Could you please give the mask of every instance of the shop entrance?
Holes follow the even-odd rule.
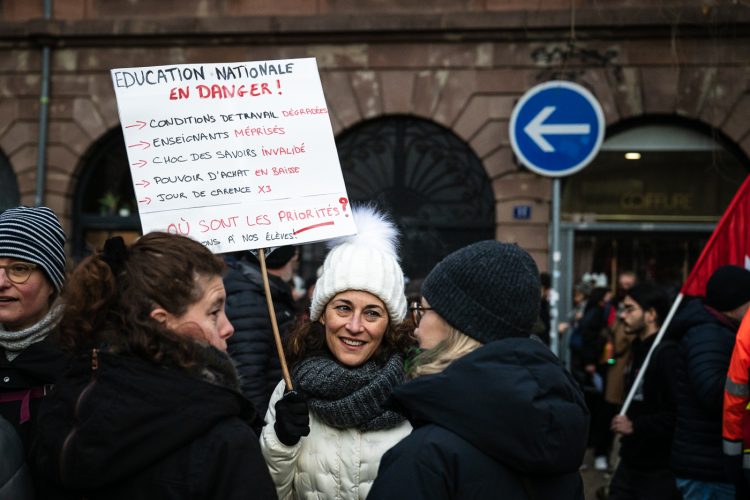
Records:
[[[605,274],[609,287],[615,287],[618,273],[632,270],[639,280],[654,281],[675,295],[695,263],[718,221],[748,173],[748,161],[743,152],[715,130],[694,122],[657,117],[646,120],[633,120],[612,128],[595,161],[585,169],[563,181],[561,207],[561,233],[560,320],[565,321],[572,308],[572,290],[585,273]]]
[[[615,283],[619,272],[633,271],[639,279],[652,281],[662,286],[673,295],[677,293],[710,237],[715,225],[703,223],[686,224],[666,223],[608,223],[590,224],[569,222],[561,224],[561,247],[566,260],[562,263],[565,275],[578,277],[575,281],[571,280],[561,287],[561,298],[566,312],[572,309],[572,289],[584,273],[589,272],[606,275],[609,287]]]

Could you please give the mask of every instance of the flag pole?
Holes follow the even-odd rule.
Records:
[[[293,386],[286,361],[276,318],[275,310],[272,299],[266,265],[265,256],[265,249],[262,248],[258,250],[258,256],[261,267],[261,271],[267,304],[268,311],[270,318],[278,355],[280,362],[283,376],[288,391],[293,390]]]
[[[735,221],[734,213],[741,202],[745,202],[746,191],[750,190],[750,175],[748,175],[739,188],[718,223],[687,278],[660,329],[648,353],[620,411],[619,415],[625,415],[644,376],[652,355],[661,340],[682,300],[685,295],[705,296],[705,284],[710,276],[720,264],[736,264],[737,255],[729,256],[723,254],[722,262],[714,262],[712,266],[708,261],[719,239],[719,235],[736,227],[744,229],[746,225],[744,221]]]
[[[684,296],[682,293],[679,293],[676,298],[668,314],[660,328],[652,345],[647,355],[625,400],[619,413],[619,415],[625,415],[639,386],[643,379],[653,353],[663,337],[677,310]]]

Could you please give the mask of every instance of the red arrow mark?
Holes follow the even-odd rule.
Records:
[[[130,145],[127,147],[142,147],[145,149],[147,149],[151,147],[151,144],[145,141],[140,141],[140,142],[136,144]]]
[[[137,183],[135,184],[144,188],[148,187],[150,184],[150,182],[146,180],[144,180]]]
[[[126,128],[130,128],[137,127],[140,129],[144,128],[146,126],[146,122],[138,120],[137,119],[136,123],[128,126],[126,126]]]
[[[150,204],[152,200],[151,199],[150,197],[146,197],[145,199],[141,200],[139,200],[139,203],[144,203],[148,205]]]
[[[139,168],[143,167],[144,166],[148,163],[146,160],[141,160],[130,165],[135,166],[136,166]]]

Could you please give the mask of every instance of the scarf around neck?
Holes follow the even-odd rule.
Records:
[[[44,340],[55,327],[60,323],[63,314],[64,305],[58,300],[41,320],[27,328],[17,331],[7,331],[0,323],[0,345],[5,351],[6,358],[11,362],[22,353],[21,352],[33,344]]]
[[[329,356],[313,356],[298,363],[292,370],[296,388],[306,399],[311,411],[326,424],[338,429],[356,428],[362,431],[371,431],[392,428],[404,421],[405,417],[391,410],[385,409],[383,405],[395,386],[404,381],[403,357],[399,354],[393,354],[382,367],[371,360],[360,366],[352,368],[344,366]]]

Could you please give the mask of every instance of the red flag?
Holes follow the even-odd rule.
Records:
[[[718,267],[730,264],[748,268],[747,263],[750,263],[750,231],[748,227],[750,220],[750,176],[748,176],[738,190],[703,250],[680,292],[685,295],[704,296],[706,284],[709,278]]]

